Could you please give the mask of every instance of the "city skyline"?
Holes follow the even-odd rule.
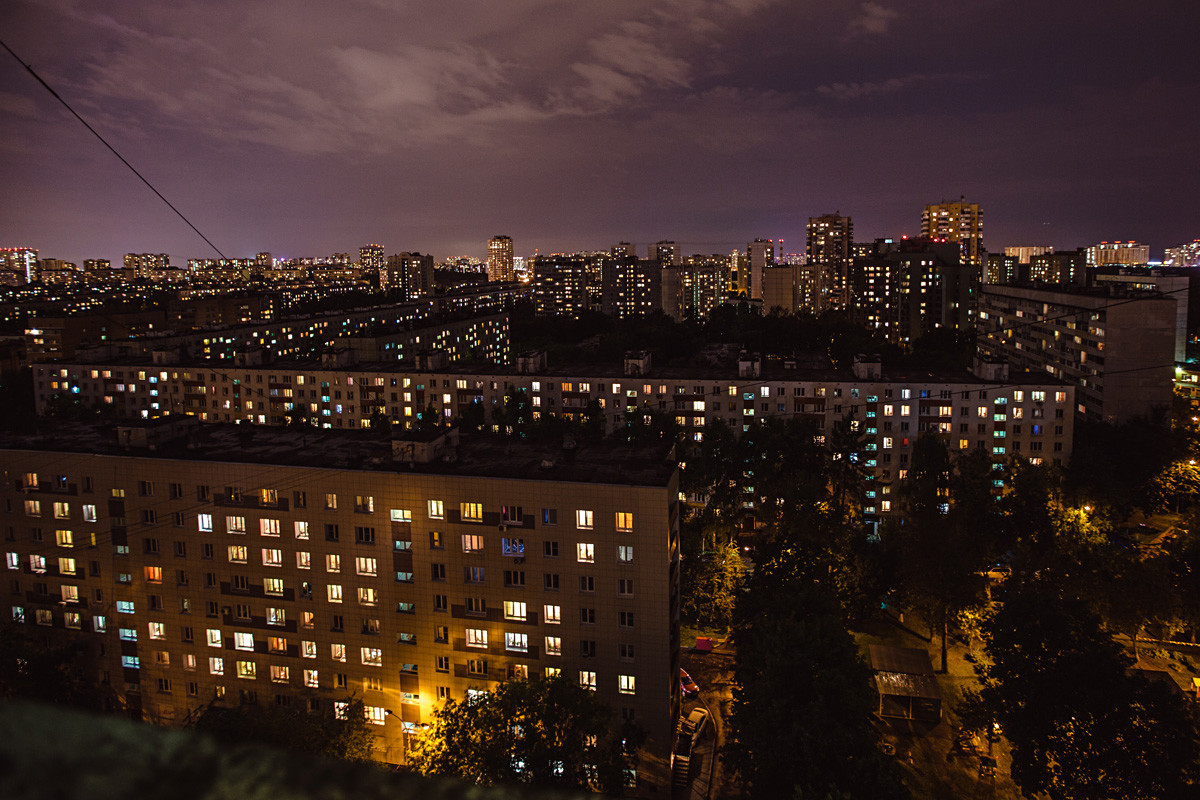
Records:
[[[935,2],[863,2],[824,7],[753,0],[724,3],[679,0],[655,6],[620,1],[592,9],[535,2],[391,10],[369,3],[348,4],[337,16],[265,2],[173,8],[137,3],[95,5],[64,1],[10,4],[2,14],[6,41],[230,258],[268,251],[283,256],[318,256],[381,240],[391,252],[482,255],[496,231],[512,236],[517,253],[607,248],[620,241],[677,240],[687,252],[727,252],[759,237],[784,240],[784,252],[802,252],[807,219],[834,212],[853,217],[858,239],[919,234],[923,206],[964,197],[986,210],[985,247],[1048,245],[1073,248],[1116,239],[1147,242],[1154,256],[1197,237],[1187,194],[1197,168],[1188,134],[1197,121],[1195,69],[1187,62],[1190,7],[1136,9],[1117,6],[1088,15],[1021,2],[952,11]],[[0,206],[4,245],[37,247],[42,256],[72,261],[142,252],[170,252],[172,263],[217,256],[7,56],[0,77],[0,130],[8,189]]]

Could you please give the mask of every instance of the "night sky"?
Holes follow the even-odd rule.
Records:
[[[857,240],[918,233],[922,205],[964,195],[985,209],[985,245],[1050,244],[1062,248],[1133,237],[1151,245],[1152,254],[1200,236],[1200,87],[1200,3],[1164,0],[1134,3],[1003,0],[784,0],[484,0],[292,2],[287,1],[7,0],[0,11],[0,36],[228,255],[322,256],[379,241],[388,250],[484,256],[487,237],[508,233],[520,254],[675,239],[689,252],[727,252],[758,236],[784,239],[787,252],[801,251],[807,217],[835,211],[854,216]],[[120,259],[125,252],[169,252],[175,264],[214,253],[5,53],[0,54],[0,246],[37,246],[43,257]]]

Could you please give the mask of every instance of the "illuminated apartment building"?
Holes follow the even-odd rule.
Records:
[[[806,252],[806,264],[822,268],[825,274],[817,279],[827,286],[832,304],[838,308],[850,307],[850,264],[853,239],[853,223],[850,217],[844,217],[839,214],[827,214],[810,218],[807,227]]]
[[[601,282],[602,312],[620,318],[635,316],[645,316],[662,309],[662,283],[663,265],[657,260],[640,259],[630,256],[623,257],[609,256],[603,259],[601,270]]]
[[[501,235],[491,238],[488,243],[487,270],[488,280],[492,282],[510,282],[515,279],[513,262],[514,254],[513,241],[510,237]]]
[[[705,256],[693,255],[678,265],[664,266],[661,273],[662,289],[662,306],[665,313],[677,321],[687,319],[706,320],[714,309],[726,301],[729,291],[729,258],[721,255]]]
[[[1025,370],[1040,376],[1049,375],[1076,387],[1079,413],[1104,422],[1121,423],[1136,417],[1147,417],[1170,405],[1176,345],[1177,309],[1175,297],[1111,285],[1089,289],[1061,287],[988,286],[982,291],[979,314],[978,350],[982,355],[1006,361],[1013,370]]]
[[[441,702],[515,678],[564,673],[649,734],[645,763],[666,760],[679,711],[678,477],[667,450],[586,445],[570,455],[510,440],[380,440],[378,436],[282,429],[245,436],[242,428],[164,420],[132,427],[66,425],[39,439],[9,434],[0,440],[5,466],[2,546],[11,590],[7,615],[18,624],[90,642],[98,680],[116,705],[157,724],[181,725],[208,705],[254,704],[326,711],[352,695],[364,700],[368,722],[376,724],[378,759],[403,764],[407,747]]]
[[[982,211],[977,203],[968,203],[964,200],[927,205],[922,213],[921,238],[940,240],[958,243],[961,250],[961,259],[964,264],[980,267],[984,264],[984,252],[982,238]]]
[[[1149,246],[1135,241],[1119,242],[1105,242],[1086,248],[1087,266],[1092,267],[1111,265],[1145,265],[1149,260]]]
[[[599,277],[603,256],[582,254],[536,256],[533,261],[533,293],[536,313],[549,315],[576,316],[591,307],[591,287],[595,285],[597,292],[601,284]]]
[[[414,299],[433,293],[434,260],[432,255],[405,252],[387,257],[385,266],[380,269],[380,288],[384,291],[398,291],[406,299]]]

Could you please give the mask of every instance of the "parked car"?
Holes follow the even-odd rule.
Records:
[[[688,673],[684,669],[680,668],[680,682],[681,688],[685,696],[693,696],[699,694],[699,687],[692,679]]]
[[[709,713],[705,708],[699,707],[692,710],[684,723],[683,730],[690,734],[693,746],[698,739],[709,717]]]

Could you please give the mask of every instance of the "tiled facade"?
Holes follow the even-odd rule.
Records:
[[[409,465],[388,457],[388,442],[371,444],[360,435],[321,433],[262,432],[249,444],[230,426],[204,426],[203,444],[124,453],[73,431],[34,450],[13,439],[3,443],[2,526],[10,616],[21,624],[76,632],[102,649],[101,676],[117,696],[151,720],[176,725],[209,702],[327,706],[355,692],[378,727],[380,759],[402,763],[406,733],[428,719],[439,701],[516,676],[560,670],[595,691],[620,716],[631,717],[649,733],[651,754],[667,754],[679,703],[677,476],[664,451],[618,455],[614,468],[565,464],[550,468],[514,444],[481,456],[465,441],[454,462]],[[362,466],[320,467],[308,463],[348,464],[358,459]]]

